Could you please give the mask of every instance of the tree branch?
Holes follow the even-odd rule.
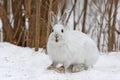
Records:
[[[71,10],[66,21],[66,25],[67,24],[72,12],[74,9],[76,5],[77,1],[78,0],[75,0],[75,1]]]

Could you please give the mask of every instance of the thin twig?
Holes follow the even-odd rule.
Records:
[[[115,28],[115,30],[120,36],[120,31]]]
[[[72,12],[74,9],[76,5],[77,1],[78,0],[75,0],[75,2],[70,12],[66,21],[66,25],[67,24]]]

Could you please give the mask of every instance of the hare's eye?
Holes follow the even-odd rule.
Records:
[[[61,30],[62,34],[64,31],[62,28]]]
[[[53,28],[52,31],[53,32],[54,32]]]

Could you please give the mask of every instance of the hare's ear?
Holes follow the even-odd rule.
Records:
[[[50,14],[50,22],[52,27],[56,24],[57,18],[55,14],[51,11]]]
[[[66,21],[67,13],[66,12],[64,13],[63,14],[61,18],[62,23],[65,25],[66,25]]]

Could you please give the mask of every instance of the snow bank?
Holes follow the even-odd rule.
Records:
[[[115,53],[115,52],[108,55],[101,55],[97,63],[93,68],[86,71],[84,71],[76,73],[58,73],[54,71],[45,70],[47,69],[45,68],[51,64],[51,62],[48,56],[41,51],[43,50],[37,51],[39,52],[34,52],[34,50],[30,48],[24,48],[13,45],[9,43],[0,43],[0,80],[120,80],[120,53]]]

